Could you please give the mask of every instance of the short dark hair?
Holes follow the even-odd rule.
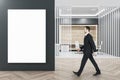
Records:
[[[84,27],[89,31],[90,31],[90,27],[88,26]]]

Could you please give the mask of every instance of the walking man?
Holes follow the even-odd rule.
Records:
[[[81,63],[80,70],[79,68],[78,72],[74,72],[73,70],[73,73],[79,77],[81,74],[88,59],[88,57],[90,61],[91,61],[94,66],[96,70],[96,73],[92,75],[95,76],[96,76],[101,74],[101,72],[95,60],[94,59],[92,54],[94,54],[92,53],[97,51],[96,48],[95,44],[92,37],[90,33],[90,27],[86,26],[84,30],[85,31],[84,44],[82,47],[80,47],[79,51],[80,49],[83,50],[83,54],[84,52],[83,57]]]

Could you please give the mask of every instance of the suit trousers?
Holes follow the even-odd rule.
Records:
[[[88,59],[89,58],[95,68],[97,72],[100,72],[100,70],[96,62],[93,57],[92,53],[87,53],[89,54],[85,53],[84,52],[83,57],[81,63],[80,69],[79,69],[78,73],[80,76],[82,72],[86,63]]]

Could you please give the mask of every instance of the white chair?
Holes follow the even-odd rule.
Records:
[[[61,47],[61,52],[69,52],[69,45],[67,44],[62,44]]]
[[[98,54],[100,54],[101,49],[103,42],[104,41],[101,41],[97,49],[98,49]]]
[[[79,41],[75,41],[75,48],[76,50],[80,48],[79,43]],[[77,52],[78,54],[78,51]]]

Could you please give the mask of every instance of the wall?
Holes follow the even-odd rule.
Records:
[[[103,41],[102,50],[102,52],[104,52],[111,55],[118,56],[120,57],[120,34],[119,36],[120,32],[120,8],[117,9],[112,11],[106,14],[99,17],[99,41]]]
[[[59,32],[61,38],[62,39],[58,41],[61,41],[62,44],[66,43],[65,44],[69,42],[71,42],[71,44],[75,44],[75,41],[79,41],[80,44],[83,44],[84,40],[83,42],[84,38],[84,33],[85,35],[84,31],[85,25],[84,26],[82,25],[69,25],[71,26],[64,25],[60,25],[60,29],[62,29],[60,31],[62,32]],[[95,25],[89,25],[91,30],[90,31],[90,32],[93,37],[93,39],[96,43],[97,41],[96,42],[97,39],[97,32],[96,34],[97,31],[96,30],[97,26]],[[70,28],[71,28],[71,29],[70,30]],[[69,38],[70,37],[72,38]]]
[[[55,34],[56,38],[57,39],[55,39],[57,44],[59,44],[59,30],[61,26],[59,25],[98,25],[98,19],[96,18],[70,18],[72,17],[68,18],[66,17],[62,17],[60,18],[56,18],[56,30],[55,28],[56,32],[55,30],[56,36]],[[68,32],[69,30],[71,28],[68,28]],[[69,42],[69,41],[68,40],[68,42]]]
[[[76,25],[97,25],[98,23],[98,19],[96,18],[71,18],[73,17],[69,18],[63,17],[58,19],[57,17],[57,21],[60,21],[59,24],[63,25],[61,24],[66,25],[71,25],[69,24]],[[70,22],[71,20],[71,24]]]
[[[55,69],[54,58],[54,0],[0,0],[0,70],[53,70]],[[7,42],[8,40],[7,36],[8,31],[7,33],[8,26],[7,21],[7,10],[9,9],[46,9],[46,63],[8,63],[7,61],[8,51],[7,53],[8,49],[7,51],[8,44]],[[29,58],[29,55],[28,56]]]

